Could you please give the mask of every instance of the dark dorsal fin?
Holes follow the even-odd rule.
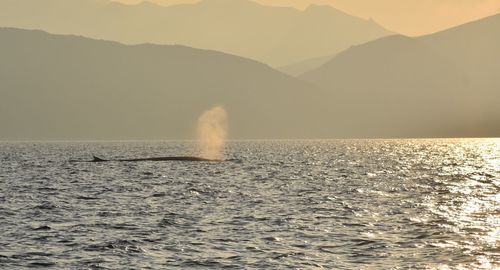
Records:
[[[92,162],[103,162],[108,161],[95,156],[93,156],[93,158]]]

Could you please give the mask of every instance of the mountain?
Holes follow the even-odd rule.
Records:
[[[46,0],[42,1],[24,0],[1,0],[0,5],[0,26],[28,29],[38,29],[57,34],[74,34],[93,38],[118,41],[127,44],[153,43],[158,44],[179,44],[199,48],[216,50],[249,58],[275,66],[282,66],[308,59],[328,55],[333,55],[353,45],[360,44],[392,34],[373,21],[350,16],[329,6],[320,6],[314,5],[303,11],[291,8],[263,6],[248,0],[204,0],[194,4],[183,4],[164,7],[145,2],[132,6],[104,0]]]
[[[277,68],[277,69],[286,74],[293,76],[298,76],[303,74],[307,72],[318,68],[330,60],[335,56],[326,56],[318,57],[301,61],[296,63],[291,64],[281,67]]]
[[[293,78],[255,61],[214,51],[202,50],[180,46],[154,45],[148,44],[131,46],[113,42],[89,39],[75,36],[51,35],[41,31],[0,28],[0,122],[0,139],[145,139],[192,138],[198,117],[204,111],[215,105],[223,105],[228,111],[231,138],[304,138],[324,135],[329,128],[313,121],[325,116],[325,93],[313,86]]]
[[[495,88],[499,89],[500,81],[498,78],[498,69],[500,61],[500,35],[498,35],[500,28],[500,14],[480,20],[434,34],[421,37],[418,39],[440,54],[449,59],[465,71],[473,82],[481,84],[473,86],[481,89],[488,88]],[[486,85],[491,83],[493,85]]]
[[[498,77],[500,58],[500,14],[427,36],[412,38],[395,35],[350,48],[320,67],[299,77],[338,94],[340,104],[346,104],[344,111],[353,117],[352,121],[361,129],[385,130],[391,135],[397,129],[400,136],[426,136],[430,135],[447,137],[468,136],[500,136],[500,110],[497,104],[500,99],[500,81]],[[379,132],[375,135],[386,136],[386,132]]]

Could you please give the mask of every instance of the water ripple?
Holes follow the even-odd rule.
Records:
[[[196,163],[160,162],[95,164],[91,163],[68,163],[70,159],[91,158],[92,154],[113,157],[183,155],[195,155],[195,146],[189,142],[125,143],[0,143],[0,269],[42,268],[65,269],[394,269],[494,269],[500,266],[500,141],[494,139],[444,140],[259,141],[230,143],[226,150],[228,162],[219,163]]]

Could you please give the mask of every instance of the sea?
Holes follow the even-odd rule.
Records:
[[[409,139],[405,140],[311,140],[229,141],[224,149],[225,160],[220,162],[190,162],[174,161],[152,162],[70,162],[92,160],[93,155],[109,159],[196,155],[196,143],[187,141],[137,142],[0,142],[0,269],[382,269],[500,269],[500,139]]]

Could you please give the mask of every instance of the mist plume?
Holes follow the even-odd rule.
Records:
[[[216,106],[201,115],[198,120],[198,127],[197,131],[198,143],[202,157],[210,159],[219,160],[223,158],[223,149],[227,136],[227,114],[225,110],[222,106]]]

